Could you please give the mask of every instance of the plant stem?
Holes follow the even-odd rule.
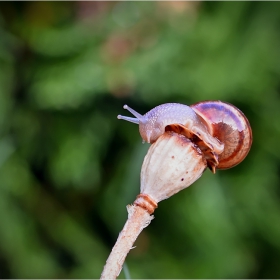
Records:
[[[148,211],[137,205],[128,205],[127,208],[128,214],[128,218],[125,225],[123,229],[119,235],[117,240],[107,260],[102,273],[100,279],[116,279],[120,273],[124,262],[127,255],[141,231],[150,224],[151,220],[155,217],[149,214]]]

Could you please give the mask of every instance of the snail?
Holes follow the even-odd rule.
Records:
[[[168,103],[157,106],[143,115],[140,114],[125,104],[123,109],[126,109],[136,117],[134,118],[118,115],[118,119],[122,119],[139,125],[139,131],[143,140],[149,143],[153,143],[166,131],[172,131],[184,135],[194,143],[203,153],[209,168],[214,174],[216,169],[227,169],[237,165],[245,158],[249,151],[252,143],[252,131],[248,120],[244,114],[237,108],[231,104],[219,101],[203,101],[190,106],[177,103]]]

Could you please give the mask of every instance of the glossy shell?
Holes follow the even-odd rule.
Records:
[[[230,168],[240,163],[246,156],[251,148],[252,140],[252,131],[248,120],[244,114],[236,107],[230,104],[219,101],[204,101],[190,106],[200,117],[204,119],[205,123],[207,123],[210,134],[222,142],[225,146],[224,150],[218,157],[219,163],[217,166],[218,169],[225,169]]]

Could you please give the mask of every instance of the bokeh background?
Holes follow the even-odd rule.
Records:
[[[254,139],[252,149],[248,156],[238,167],[212,175],[209,170],[191,187],[160,203],[150,226],[141,233],[134,249],[129,253],[126,263],[131,278],[280,278],[280,272],[280,82],[280,2],[72,2],[0,2],[0,278],[99,278],[107,257],[127,218],[126,205],[132,203],[139,192],[139,177],[141,165],[149,144],[142,144],[136,125],[117,120],[117,114],[129,114],[121,107],[126,104],[143,114],[157,105],[168,102],[191,104],[203,100],[221,100],[232,103],[241,109],[251,122]],[[126,277],[123,271],[119,277]]]

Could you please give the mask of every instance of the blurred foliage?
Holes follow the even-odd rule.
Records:
[[[132,278],[280,278],[280,180],[279,176],[280,156],[279,146],[280,128],[280,2],[73,2],[1,2],[0,7],[0,270],[0,278],[98,278],[111,248],[126,220],[126,205],[133,202],[139,191],[139,174],[143,158],[149,146],[141,143],[137,126],[116,120],[117,114],[124,113],[122,105],[127,103],[141,114],[162,103],[175,102],[190,104],[203,100],[221,100],[235,104],[247,115],[252,125],[254,140],[250,154],[238,167],[212,175],[209,170],[190,188],[161,203],[155,213],[156,218],[149,227],[142,232],[126,261]]]

